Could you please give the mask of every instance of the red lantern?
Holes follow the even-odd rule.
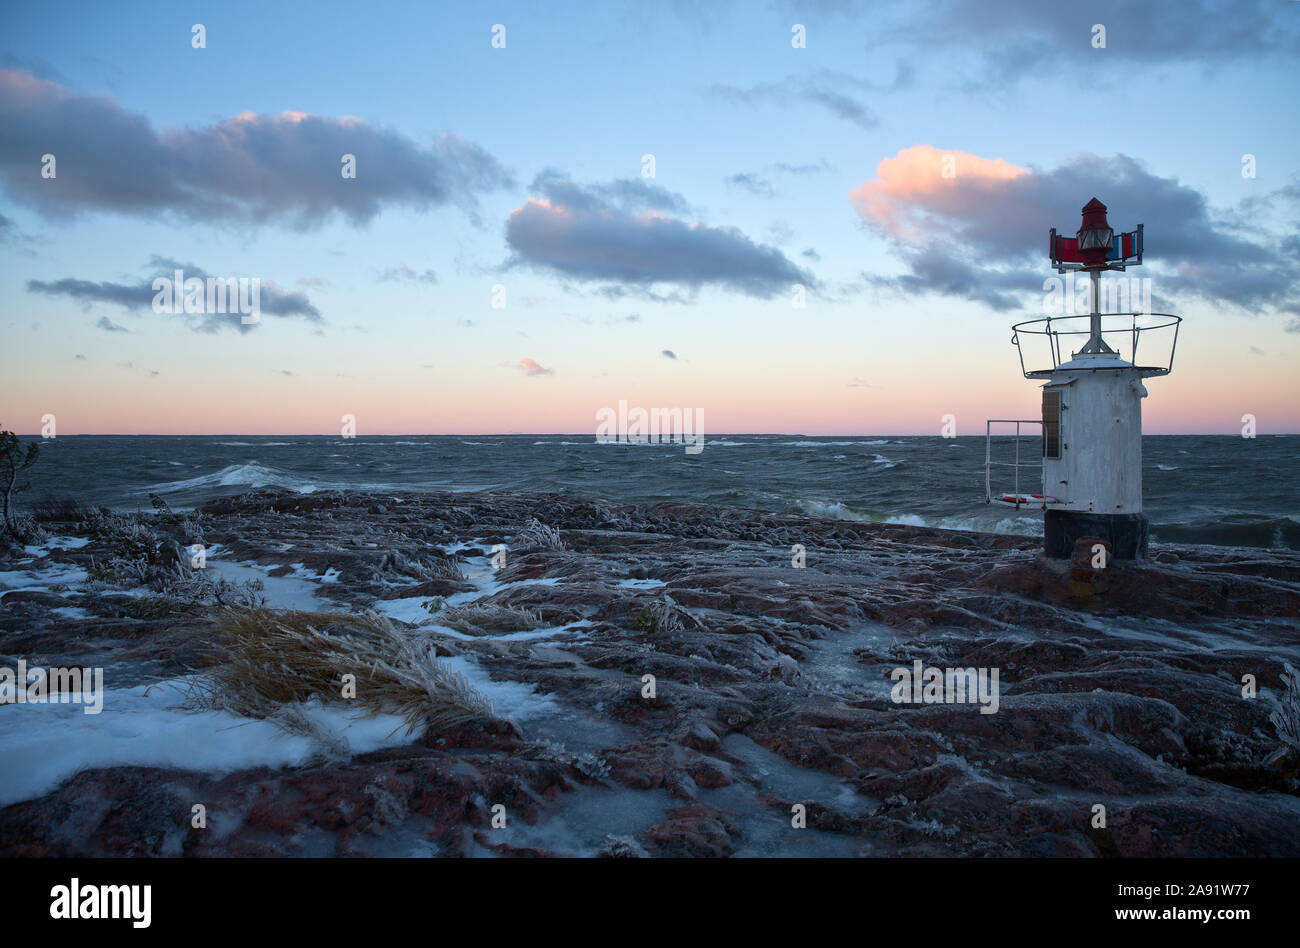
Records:
[[[1106,219],[1107,207],[1094,197],[1082,209],[1082,224],[1076,236],[1079,255],[1086,267],[1098,267],[1105,264],[1113,244],[1113,231]]]

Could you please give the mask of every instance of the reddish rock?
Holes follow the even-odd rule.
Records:
[[[738,841],[739,825],[735,818],[716,808],[704,805],[695,805],[674,809],[664,821],[642,834],[642,840],[652,855],[674,857],[724,857],[732,854]]]
[[[699,788],[710,789],[729,785],[735,780],[731,766],[725,762],[712,757],[700,756],[691,762],[686,770]]]

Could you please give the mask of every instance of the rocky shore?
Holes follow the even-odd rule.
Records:
[[[1300,666],[1300,553],[1207,546],[1153,546],[1150,560],[1106,565],[1044,561],[1034,539],[674,504],[614,506],[544,495],[260,491],[213,501],[196,511],[124,518],[66,503],[39,511],[50,541],[0,555],[0,665],[103,666],[110,689],[200,674],[214,609],[257,599],[272,608],[385,615],[402,634],[426,636],[449,666],[464,670],[494,703],[495,713],[358,752],[335,740],[295,763],[204,768],[94,765],[0,810],[0,856],[167,855],[1044,856],[1300,856],[1300,765],[1272,718],[1285,695],[1284,663]],[[896,703],[892,673],[915,666],[998,670],[996,714],[973,703]],[[32,766],[23,754],[1,747],[0,770]],[[112,694],[93,726],[114,727]],[[194,805],[205,809],[206,826],[194,826]]]

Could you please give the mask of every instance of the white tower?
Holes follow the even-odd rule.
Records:
[[[1106,220],[1106,207],[1094,197],[1083,209],[1083,223],[1074,239],[1050,234],[1051,259],[1059,274],[1085,270],[1090,276],[1090,314],[1051,316],[1013,326],[1013,341],[1020,350],[1022,370],[1026,377],[1047,380],[1042,389],[1042,492],[1031,497],[1017,494],[1001,498],[1002,503],[1040,504],[1045,511],[1044,550],[1050,557],[1069,558],[1078,538],[1097,537],[1110,541],[1113,558],[1132,559],[1146,555],[1149,525],[1142,504],[1141,400],[1148,395],[1143,379],[1170,374],[1180,318],[1160,313],[1102,313],[1100,274],[1106,270],[1122,270],[1142,263],[1143,229],[1115,235]],[[1145,347],[1143,355],[1168,342],[1168,358],[1142,364],[1136,360],[1141,342],[1155,331],[1173,329]],[[1025,344],[1038,337],[1041,356],[1050,355],[1051,367],[1025,367]]]

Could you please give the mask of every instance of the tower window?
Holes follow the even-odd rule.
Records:
[[[1061,457],[1060,444],[1061,392],[1057,390],[1050,390],[1044,389],[1042,399],[1042,421],[1043,457],[1047,459],[1057,459]]]

